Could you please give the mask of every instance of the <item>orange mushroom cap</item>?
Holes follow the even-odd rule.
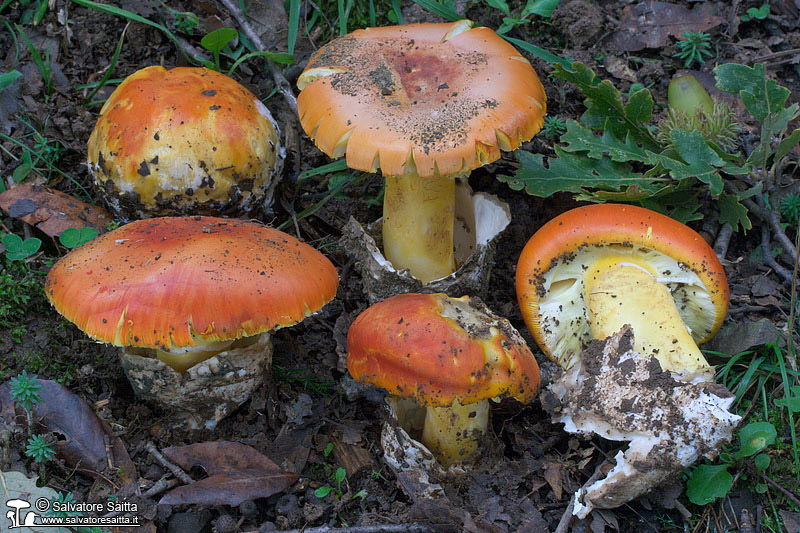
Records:
[[[216,214],[230,210],[249,212],[264,200],[268,186],[278,178],[284,155],[279,145],[278,128],[266,107],[245,87],[223,74],[203,68],[175,68],[168,71],[159,65],[142,69],[127,77],[106,101],[88,143],[89,169],[110,206],[126,218],[140,218],[162,214]]]
[[[459,175],[500,158],[500,150],[513,150],[541,129],[546,107],[543,87],[531,64],[512,46],[487,27],[471,27],[471,22],[463,20],[459,22],[415,24],[358,30],[334,40],[316,52],[299,80],[298,110],[302,126],[322,151],[335,158],[344,154],[342,143],[346,141],[346,159],[349,167],[374,173],[379,167],[385,176],[401,176],[410,171],[422,177]]]
[[[527,326],[542,350],[553,359],[552,333],[545,331],[540,306],[545,299],[551,297],[552,272],[562,264],[575,261],[577,256],[597,248],[614,245],[617,255],[620,250],[641,262],[645,262],[648,254],[657,258],[661,254],[671,259],[674,266],[696,279],[691,291],[683,292],[674,287],[673,296],[677,299],[690,299],[698,295],[708,302],[703,305],[679,305],[679,312],[686,323],[689,314],[710,311],[711,315],[693,321],[692,335],[698,344],[708,341],[720,328],[726,315],[729,298],[729,290],[724,270],[713,250],[698,233],[687,226],[662,214],[636,206],[616,204],[595,204],[573,209],[547,222],[530,239],[521,253],[516,272],[516,291],[522,314]],[[681,283],[681,272],[672,272],[669,266],[659,272],[657,266],[646,266],[669,284],[671,275],[677,285]],[[548,301],[551,308],[579,304],[573,300],[568,302]],[[569,290],[564,284],[557,289],[562,292]],[[556,322],[555,327],[562,326]]]
[[[400,294],[373,305],[358,316],[348,331],[348,369],[353,378],[359,382],[383,388],[393,395],[416,401],[420,405],[447,407],[457,400],[462,405],[499,396],[511,396],[522,402],[530,402],[536,394],[540,381],[538,364],[522,338],[508,321],[490,313],[485,306],[467,297],[451,298],[443,294]]]
[[[295,324],[322,307],[335,296],[339,276],[330,261],[314,248],[280,231],[249,222],[211,217],[166,217],[133,222],[101,236],[64,256],[50,269],[45,286],[46,294],[58,312],[96,340],[122,346],[168,349],[194,346],[200,340],[212,342],[235,339]]]

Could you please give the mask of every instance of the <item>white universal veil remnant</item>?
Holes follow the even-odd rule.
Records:
[[[584,517],[592,507],[612,508],[638,497],[691,464],[700,456],[714,456],[721,445],[730,439],[740,417],[727,412],[734,398],[720,385],[713,383],[713,370],[696,345],[709,340],[721,326],[727,310],[729,292],[725,274],[711,247],[694,231],[673,219],[646,209],[623,205],[605,204],[575,208],[546,223],[526,244],[517,267],[516,289],[524,320],[542,350],[566,372],[551,388],[561,406],[555,406],[554,417],[565,423],[567,431],[594,433],[611,440],[630,440],[630,447],[616,456],[616,465],[606,478],[583,488],[576,497],[575,513]],[[608,339],[604,347],[590,341]]]
[[[406,25],[359,30],[334,40],[318,50],[299,79],[298,111],[303,128],[322,151],[334,158],[345,156],[348,167],[370,172],[380,171],[386,179],[382,228],[383,254],[396,270],[406,269],[423,284],[448,276],[458,267],[454,249],[454,227],[457,223],[455,180],[467,177],[472,170],[499,159],[502,150],[514,150],[542,128],[546,97],[541,83],[530,63],[491,29],[473,26],[470,20],[451,23]]]
[[[617,507],[645,493],[694,463],[701,456],[715,458],[721,446],[729,441],[741,417],[727,411],[735,398],[724,386],[710,382],[689,383],[675,379],[672,373],[663,370],[656,357],[643,355],[632,348],[635,340],[628,326],[604,341],[591,341],[576,364],[549,388],[555,396],[553,419],[564,424],[566,431],[588,435],[594,434],[610,440],[631,442],[627,450],[618,452],[614,458],[616,464],[603,479],[584,486],[576,494],[574,514],[582,519],[594,508],[612,508]]]

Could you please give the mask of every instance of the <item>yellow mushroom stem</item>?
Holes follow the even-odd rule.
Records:
[[[226,350],[233,344],[233,340],[228,341],[199,343],[192,347],[167,350],[156,349],[157,358],[181,374],[190,368]]]
[[[713,379],[713,368],[708,364],[683,321],[669,289],[643,267],[629,263],[606,263],[590,268],[585,279],[585,298],[592,337],[596,339],[603,339],[615,334],[626,324],[631,324],[634,336],[634,349],[642,354],[655,356],[663,368],[680,375],[688,382],[698,378]]]
[[[451,407],[427,407],[421,442],[435,455],[440,463],[446,468],[452,464],[469,460],[477,449],[481,438],[486,433],[489,417],[489,400],[480,401],[462,406],[456,401]]]
[[[453,238],[455,195],[455,183],[453,178],[421,178],[415,174],[407,174],[400,177],[387,177],[384,199],[383,224],[383,253],[396,269],[409,269],[412,275],[424,283],[447,276],[455,270]]]

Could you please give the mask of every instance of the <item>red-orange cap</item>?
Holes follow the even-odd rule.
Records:
[[[277,126],[266,107],[248,89],[226,75],[204,68],[179,67],[167,70],[158,65],[139,70],[127,77],[106,101],[88,143],[89,168],[110,206],[126,218],[142,218],[146,216],[190,214],[217,214],[229,211],[240,214],[258,207],[271,183],[277,179],[283,160]]]
[[[494,315],[481,303],[468,297],[451,298],[444,294],[402,294],[387,299],[370,307],[357,317],[348,331],[348,369],[355,380],[386,389],[390,394],[412,400],[422,405],[449,406],[456,400],[463,405],[498,396],[510,396],[527,403],[535,397],[540,381],[538,364],[523,339],[507,320]]]
[[[338,274],[330,261],[314,248],[280,231],[250,222],[210,217],[166,217],[136,221],[101,236],[74,250],[58,261],[49,272],[45,286],[47,296],[58,311],[94,339],[116,345],[166,349],[193,346],[199,340],[214,342],[239,338],[294,324],[321,308],[336,295]]]
[[[531,64],[511,45],[489,28],[473,26],[469,20],[459,22],[414,24],[358,30],[334,40],[318,50],[299,79],[298,111],[303,128],[321,150],[332,157],[346,156],[348,167],[373,172],[379,168],[384,176],[400,176],[410,171],[422,177],[460,175],[498,159],[502,150],[513,150],[541,129],[546,107],[543,87]]]
[[[641,207],[618,204],[595,204],[573,209],[547,222],[530,239],[521,253],[516,272],[516,291],[523,318],[539,346],[549,357],[554,358],[553,349],[547,341],[540,315],[540,301],[547,293],[546,281],[548,272],[562,262],[573,260],[584,251],[597,247],[617,244],[651,249],[674,259],[682,268],[695,274],[704,285],[714,313],[704,321],[710,325],[702,331],[692,331],[698,344],[709,340],[720,328],[726,315],[729,298],[729,290],[724,270],[713,250],[698,233],[687,226],[669,217]]]

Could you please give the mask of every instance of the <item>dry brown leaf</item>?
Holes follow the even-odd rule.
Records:
[[[106,223],[112,221],[113,217],[104,209],[76,199],[69,195],[59,191],[38,185],[21,185],[7,190],[0,195],[0,208],[13,218],[18,218],[42,231],[51,237],[55,237],[68,228],[76,228],[93,227],[103,234],[106,230]]]
[[[619,51],[637,51],[646,48],[660,48],[668,44],[671,36],[680,37],[685,31],[693,31],[704,32],[725,22],[724,18],[716,15],[713,7],[709,4],[703,4],[693,9],[688,9],[681,5],[658,1],[648,0],[624,8],[618,31],[613,34],[612,39],[613,44]]]
[[[171,447],[163,450],[163,454],[186,470],[199,465],[206,471],[209,477],[191,484],[178,487],[164,496],[158,503],[169,505],[187,504],[236,506],[245,501],[268,497],[284,490],[296,482],[299,476],[282,470],[270,459],[251,447],[240,443],[224,441],[213,441],[178,447]]]
[[[113,437],[110,427],[98,417],[85,401],[57,382],[44,379],[36,380],[42,387],[39,391],[41,400],[36,407],[36,421],[48,431],[55,433],[57,437],[53,447],[57,455],[71,468],[95,478],[107,479],[109,462],[120,475],[120,479],[126,484],[137,480],[136,469],[119,437]],[[1,427],[8,427],[19,424],[25,425],[25,416],[21,409],[15,409],[10,393],[10,383],[6,382],[0,386],[0,411]]]
[[[615,56],[609,55],[605,57],[604,64],[606,71],[616,78],[633,83],[637,83],[638,79],[636,75],[626,62]]]
[[[544,478],[550,486],[553,491],[557,501],[561,500],[563,493],[562,472],[562,468],[560,464],[556,462],[547,462],[544,471]]]

